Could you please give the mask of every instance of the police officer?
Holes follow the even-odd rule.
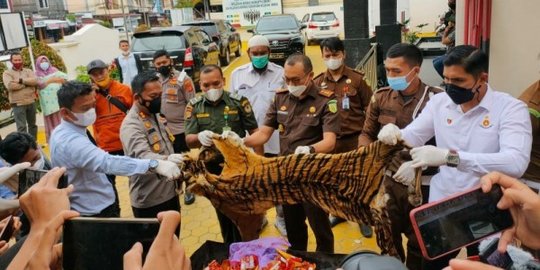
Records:
[[[157,50],[153,57],[153,62],[155,67],[158,71],[163,90],[161,106],[161,112],[165,117],[168,123],[168,126],[175,138],[173,145],[175,154],[190,151],[185,142],[184,125],[184,114],[186,106],[189,100],[195,97],[195,89],[192,80],[184,71],[180,72],[174,69],[172,60],[166,50]],[[189,205],[195,201],[195,196],[189,192],[184,193],[184,204]]]
[[[366,118],[362,132],[358,139],[359,146],[365,146],[377,140],[377,135],[384,124],[392,123],[402,128],[408,125],[421,111],[431,96],[442,91],[438,88],[428,86],[420,80],[419,75],[421,64],[423,60],[421,51],[416,46],[406,43],[394,44],[388,51],[385,66],[387,78],[389,86],[380,89],[374,93],[368,108]],[[392,224],[393,240],[397,246],[398,252],[402,259],[405,259],[405,253],[401,244],[402,240],[401,234],[404,233],[408,237],[407,250],[407,265],[409,269],[421,269],[421,257],[420,250],[409,219],[409,212],[414,208],[408,201],[408,195],[407,186],[393,181],[391,176],[395,174],[397,168],[393,168],[393,172],[388,172],[385,181],[385,186],[390,198],[388,202],[388,212]],[[396,176],[400,181],[410,183],[415,179],[414,170],[410,170],[402,176]],[[424,202],[427,202],[429,187],[423,185],[422,190]],[[424,175],[434,173],[425,171]]]
[[[530,86],[520,95],[519,99],[526,103],[529,109],[532,129],[532,148],[530,162],[523,176],[525,183],[535,191],[540,191],[540,79]]]
[[[137,75],[132,81],[132,89],[136,102],[122,123],[120,130],[120,137],[125,154],[133,158],[163,160],[168,160],[178,164],[182,163],[182,155],[174,154],[173,145],[174,137],[167,125],[166,119],[160,115],[162,89],[160,81],[155,71],[146,71]],[[179,199],[175,189],[175,181],[168,181],[154,172],[129,177],[131,203],[134,216],[138,218],[154,218],[160,212],[168,210],[180,211]]]
[[[320,44],[321,53],[325,64],[327,67],[327,71],[320,74],[314,78],[314,82],[319,88],[331,91],[335,94],[338,102],[338,109],[341,120],[341,131],[338,135],[334,152],[339,153],[347,152],[357,149],[358,137],[363,127],[366,110],[372,95],[372,90],[363,79],[363,74],[346,66],[344,62],[346,56],[343,43],[338,37],[324,39]],[[361,232],[365,237],[372,237],[372,228],[364,224],[360,224]],[[342,218],[332,217],[331,222],[332,227],[344,221]]]
[[[258,126],[250,103],[246,98],[235,94],[230,94],[224,91],[225,80],[221,68],[215,65],[207,65],[202,68],[200,72],[200,87],[205,96],[199,96],[190,100],[186,108],[185,114],[186,124],[185,128],[187,145],[191,148],[196,148],[202,146],[208,147],[213,145],[212,136],[214,132],[220,134],[226,131],[233,131],[243,138],[246,134],[246,130],[251,134],[257,131]],[[232,243],[241,241],[253,240],[251,239],[242,239],[237,228],[231,220],[216,209],[218,219],[220,224],[222,236],[225,243]],[[212,163],[206,164],[206,168],[212,173],[219,175],[222,169],[218,161]],[[254,224],[258,222],[262,225],[263,215],[253,216]]]
[[[316,153],[330,153],[334,150],[336,139],[336,134],[339,134],[340,126],[338,111],[338,103],[332,91],[325,89],[319,89],[312,81],[313,74],[311,61],[307,56],[300,54],[293,54],[286,60],[284,68],[284,75],[287,88],[277,92],[275,100],[268,110],[265,124],[261,126],[260,131],[244,139],[245,145],[250,146],[262,145],[268,141],[275,130],[279,130],[280,138],[280,155]],[[305,222],[306,216],[316,237],[317,246],[316,250],[333,253],[334,249],[334,239],[327,213],[320,208],[308,203],[303,203],[292,205],[283,205],[288,240],[292,244],[291,249],[307,251],[308,235]]]

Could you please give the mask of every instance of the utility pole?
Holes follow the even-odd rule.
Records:
[[[124,29],[126,37],[126,41],[127,39],[128,43],[130,43],[129,34],[129,30],[127,26],[127,21],[124,6],[124,0],[121,0],[121,5],[122,13],[124,24]],[[130,21],[130,26],[131,24],[131,19]]]

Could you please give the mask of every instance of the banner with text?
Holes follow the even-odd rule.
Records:
[[[282,0],[223,0],[222,4],[225,20],[236,26],[252,26],[256,24],[259,18],[265,15],[282,14]]]

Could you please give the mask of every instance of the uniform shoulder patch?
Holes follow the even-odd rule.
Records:
[[[335,93],[329,90],[323,89],[319,91],[319,93],[320,95],[328,98],[333,96],[334,94]]]
[[[276,93],[278,94],[287,93],[288,91],[288,89],[286,88],[279,88],[281,89],[276,89]]]
[[[337,106],[337,100],[333,99],[327,102],[328,108],[331,113],[336,113],[338,109]]]
[[[190,99],[189,103],[192,105],[194,105],[203,100],[202,96],[197,96],[195,97],[191,99]]]

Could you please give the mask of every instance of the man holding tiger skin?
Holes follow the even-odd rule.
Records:
[[[311,61],[307,56],[300,54],[293,54],[287,60],[284,67],[284,78],[288,88],[276,91],[276,96],[267,113],[265,123],[258,131],[244,139],[244,144],[249,147],[261,146],[269,140],[276,129],[279,133],[280,147],[280,155],[319,153],[331,153],[334,149],[336,142],[336,136],[340,131],[340,122],[337,105],[333,92],[328,90],[321,90],[312,82],[313,74]],[[321,209],[308,203],[289,205],[283,205],[285,221],[288,239],[291,244],[291,249],[307,251],[308,238],[307,227],[305,222],[306,216],[315,235],[317,244],[317,251],[334,253],[334,237],[327,214]]]

